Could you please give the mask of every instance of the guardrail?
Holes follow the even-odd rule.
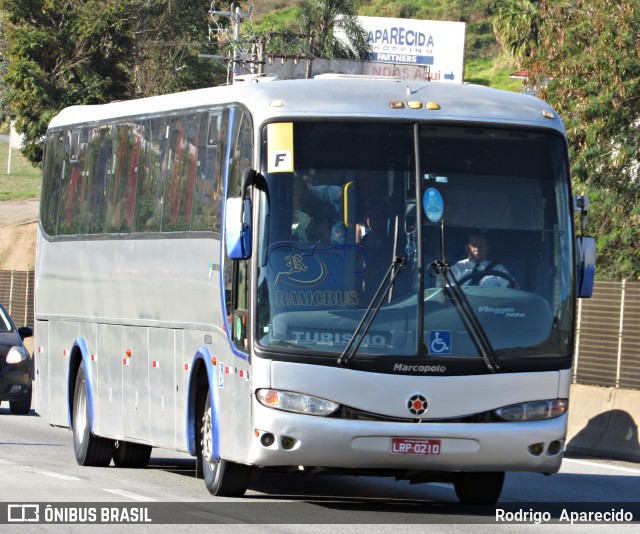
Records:
[[[24,326],[34,326],[34,271],[16,271],[0,270],[0,301],[11,316],[17,327]]]
[[[640,282],[622,281],[596,281],[593,298],[578,301],[578,326],[574,366],[574,383],[640,390]]]

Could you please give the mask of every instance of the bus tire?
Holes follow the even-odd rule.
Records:
[[[494,505],[499,499],[503,487],[505,472],[464,472],[457,475],[454,481],[454,488],[457,496],[462,504],[475,505]]]
[[[201,457],[202,473],[207,490],[213,495],[231,497],[243,496],[248,486],[251,472],[249,467],[220,458],[217,462],[213,456],[213,432],[211,414],[211,406],[208,393],[202,420],[201,443],[200,453]]]
[[[115,467],[128,468],[143,468],[147,467],[151,453],[152,447],[147,445],[129,442],[119,440],[115,443],[115,447],[113,453],[113,459]]]
[[[93,435],[90,428],[88,393],[84,366],[80,365],[76,378],[73,402],[73,434],[74,450],[76,458],[78,464],[84,466],[92,466],[105,467],[109,465],[114,451],[114,441],[109,439],[98,437]]]

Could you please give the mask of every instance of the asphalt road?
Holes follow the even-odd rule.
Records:
[[[38,220],[39,199],[34,200],[27,200],[5,201],[0,202],[0,228],[34,222]]]
[[[147,508],[155,522],[154,531],[171,532],[184,531],[187,523],[223,524],[237,532],[259,532],[250,525],[266,524],[277,532],[397,532],[399,524],[405,532],[487,532],[503,523],[496,521],[497,510],[504,510],[507,518],[518,510],[555,515],[600,509],[631,510],[640,522],[640,465],[613,461],[571,458],[565,460],[561,472],[550,477],[535,474],[517,473],[508,475],[501,500],[497,507],[466,507],[459,504],[449,484],[412,485],[387,479],[343,477],[305,477],[292,474],[256,474],[245,497],[240,499],[215,498],[209,495],[202,480],[195,478],[195,459],[181,453],[155,449],[147,469],[90,468],[78,466],[74,458],[70,430],[51,427],[33,412],[28,416],[11,416],[6,402],[0,406],[0,478],[2,485],[0,504],[0,525],[8,503],[38,503],[42,506],[98,507],[125,506]],[[580,532],[591,531],[638,529],[638,524],[592,523],[579,526]],[[540,525],[533,521],[510,521],[509,532],[540,532]],[[546,525],[545,533],[569,525],[555,523]],[[56,525],[39,525],[37,531],[48,531]]]

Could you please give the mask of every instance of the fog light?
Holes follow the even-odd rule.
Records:
[[[562,451],[562,442],[561,440],[557,440],[552,442],[551,442],[548,448],[548,454],[551,455],[555,455]]]
[[[270,447],[275,442],[275,438],[273,434],[269,433],[265,433],[260,437],[260,441],[262,445],[266,447]]]
[[[281,439],[281,442],[283,449],[287,450],[291,450],[295,445],[297,441],[293,438],[285,436]]]
[[[529,453],[535,456],[540,456],[542,453],[544,449],[544,444],[542,443],[535,443],[537,444],[533,444],[528,447]]]

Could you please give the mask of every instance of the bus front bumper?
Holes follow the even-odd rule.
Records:
[[[562,459],[568,415],[549,420],[511,423],[386,423],[375,421],[359,421],[301,415],[274,410],[255,404],[253,437],[249,452],[248,463],[256,466],[277,467],[358,469],[387,469],[441,471],[522,471],[552,473],[559,471]]]

